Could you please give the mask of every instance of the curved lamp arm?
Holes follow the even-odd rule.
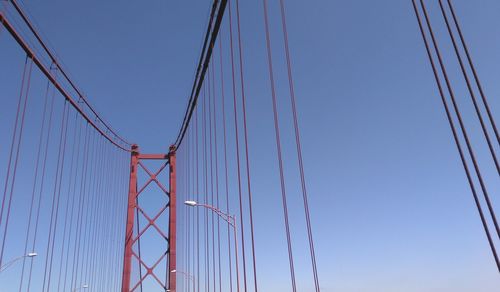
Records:
[[[195,202],[197,201],[185,201],[184,203],[189,206],[194,207],[203,207],[211,210],[214,212],[225,221],[233,227],[235,227],[236,221],[235,222],[235,217],[229,214],[225,213],[219,209],[213,206],[207,204],[199,203]]]
[[[14,264],[16,262],[20,260],[28,257],[32,258],[37,256],[38,254],[35,252],[31,252],[27,254],[22,256],[17,257],[6,263],[2,266],[0,268],[0,273],[4,271]]]

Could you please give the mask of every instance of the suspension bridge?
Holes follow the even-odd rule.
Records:
[[[259,156],[252,156],[249,129],[250,120],[248,114],[249,91],[246,82],[246,64],[252,53],[242,31],[242,11],[239,0],[212,0],[191,89],[185,99],[179,98],[178,103],[187,105],[174,140],[165,144],[163,153],[150,153],[123,137],[94,107],[39,31],[32,18],[17,0],[0,1],[0,43],[9,44],[0,53],[2,57],[23,56],[16,68],[0,67],[11,79],[0,80],[2,137],[0,164],[3,188],[1,196],[0,225],[0,291],[11,291],[272,291],[259,284],[259,251],[256,247],[256,198],[270,195],[255,192],[252,165]],[[493,109],[490,105],[452,0],[408,1],[435,86],[445,119],[472,198],[470,206],[476,211],[490,260],[489,269],[500,271],[499,255],[500,231],[495,212],[496,187],[500,173],[498,157],[500,142]],[[268,94],[265,106],[272,112],[272,123],[266,126],[272,129],[275,158],[264,163],[276,170],[278,187],[274,191],[279,201],[280,228],[272,231],[285,237],[286,268],[279,279],[287,282],[288,291],[334,291],[323,288],[317,261],[322,255],[315,251],[315,237],[302,149],[298,106],[295,86],[285,1],[258,0],[264,31],[262,42],[266,49],[266,71],[261,73]],[[294,224],[302,225],[304,245],[297,251],[293,237]],[[463,86],[473,108],[465,110],[456,95]],[[461,76],[461,86],[449,80],[452,73]],[[291,194],[299,198],[300,204],[289,204]],[[435,33],[438,21],[446,33]],[[308,259],[297,264],[297,252]],[[444,58],[456,60],[458,67],[451,66]],[[471,130],[471,116],[479,126]],[[452,45],[443,49],[443,41]],[[483,142],[474,144],[477,137]]]

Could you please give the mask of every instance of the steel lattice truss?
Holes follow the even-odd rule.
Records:
[[[142,291],[142,286],[146,279],[151,278],[164,290],[173,289],[175,286],[175,277],[170,277],[170,271],[175,270],[175,152],[173,147],[169,154],[140,154],[137,147],[134,144],[132,154],[129,199],[127,222],[125,254],[125,261],[123,274],[122,291]],[[141,256],[141,239],[149,229],[165,240],[165,250],[156,256],[156,260],[151,264],[146,263]],[[154,212],[148,212],[141,203],[140,197],[145,196],[153,188],[159,189],[166,198],[165,204],[161,206],[159,210]],[[144,162],[146,160],[161,160],[162,164],[156,171],[152,171]],[[169,170],[169,182],[168,189],[158,177],[167,169]],[[159,218],[168,211],[169,225],[165,226],[161,224]],[[139,187],[137,177],[140,172],[147,177],[146,182]],[[139,274],[136,280],[132,278],[132,267],[137,267]],[[165,271],[159,268],[160,263],[166,258]],[[139,224],[139,218],[145,218],[147,223],[143,225]]]

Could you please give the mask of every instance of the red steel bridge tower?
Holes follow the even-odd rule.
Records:
[[[147,278],[151,277],[166,291],[176,291],[176,279],[175,275],[176,265],[176,150],[175,146],[171,146],[167,154],[146,154],[140,153],[139,147],[134,144],[131,149],[130,176],[125,241],[125,245],[122,284],[122,292],[139,291],[138,289]],[[140,255],[134,247],[140,245],[140,239],[148,229],[152,229],[156,232],[165,240],[163,253],[159,255],[156,261],[150,267],[142,260]],[[151,185],[156,185],[169,200],[154,214],[148,214],[139,202],[139,196],[147,196],[146,189]],[[157,160],[162,162],[161,168],[153,172],[143,163],[147,160]],[[140,275],[138,280],[132,282],[132,264],[137,265],[139,270],[145,270],[146,274]],[[139,170],[145,172],[147,179],[143,186],[138,187],[138,174]],[[166,259],[165,275],[158,274],[155,270],[164,259]],[[158,177],[163,172],[168,170],[168,189]],[[139,213],[147,219],[147,224],[139,227],[138,220]],[[168,224],[159,223],[158,220],[164,213],[168,213]],[[169,230],[164,230],[166,226]]]

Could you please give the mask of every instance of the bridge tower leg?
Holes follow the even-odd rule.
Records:
[[[176,291],[176,187],[176,152],[175,146],[171,146],[168,154],[141,154],[138,146],[134,144],[131,150],[130,177],[128,199],[123,268],[121,292],[142,291],[142,284],[149,276],[165,291]],[[145,263],[141,257],[141,243],[140,239],[149,228],[155,231],[165,240],[165,249],[154,263]],[[146,210],[141,207],[139,197],[142,193],[146,193],[146,189],[155,184],[169,198],[156,214],[148,214]],[[157,172],[150,171],[145,163],[141,162],[145,160],[159,160],[164,162]],[[169,166],[168,190],[158,178],[159,174]],[[146,177],[146,183],[138,189],[138,172],[142,169]],[[168,224],[161,222],[161,216],[168,208]],[[138,271],[138,279],[132,279],[132,267]],[[139,217],[145,218],[148,223],[139,226]],[[166,258],[166,265],[163,269],[157,268]],[[157,271],[165,269],[165,275],[160,276]],[[142,248],[150,248],[143,244]],[[168,232],[163,231],[168,227]]]
[[[134,218],[136,208],[137,188],[137,171],[139,150],[137,145],[133,144],[131,150],[130,176],[129,185],[128,204],[125,239],[124,259],[123,264],[122,287],[122,292],[129,292],[130,284],[131,270],[132,254],[133,236]]]
[[[169,271],[168,269],[169,277],[169,291],[176,291],[176,230],[176,148],[172,145],[169,152],[170,172],[169,171],[170,190],[169,194],[170,198],[169,233]]]

